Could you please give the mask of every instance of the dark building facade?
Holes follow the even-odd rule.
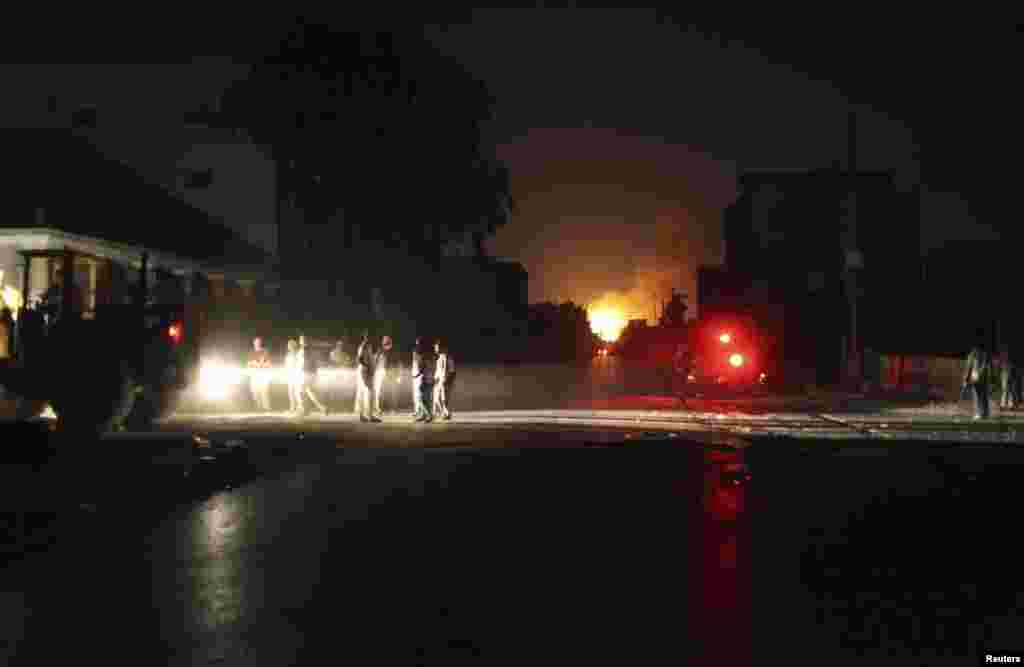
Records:
[[[3,237],[5,279],[36,278],[20,259],[17,273],[10,261],[19,253],[38,252],[42,254],[70,251],[75,257],[75,277],[78,281],[79,261],[83,262],[82,287],[97,293],[101,301],[115,297],[102,287],[119,267],[137,268],[143,251],[149,255],[149,268],[189,282],[195,274],[250,286],[275,280],[273,260],[267,253],[251,245],[205,213],[167,194],[161,187],[146,183],[130,169],[101,155],[84,139],[64,130],[36,129],[3,132],[5,149],[4,181],[9,188],[0,215],[0,231]],[[43,288],[42,284],[28,288],[26,298],[38,297]]]
[[[887,172],[849,172],[838,167],[832,169],[746,172],[740,178],[740,197],[724,212],[725,271],[703,270],[697,279],[701,313],[740,308],[752,314],[778,344],[778,354],[789,376],[803,375],[804,380],[831,385],[839,380],[851,352],[850,333],[856,329],[859,349],[869,348],[877,352],[898,351],[908,345],[910,307],[919,293],[921,273],[919,192],[901,192]]]
[[[252,309],[276,290],[277,281],[272,259],[266,252],[247,243],[215,219],[140,178],[131,169],[100,154],[88,141],[65,130],[42,129],[5,131],[4,182],[9,186],[0,214],[0,289],[15,308],[37,303],[57,282],[58,270],[71,279],[62,283],[82,317],[91,318],[109,306],[132,302],[139,283],[138,274],[145,258],[150,299],[158,303],[182,303],[196,315],[189,320],[206,341],[212,341],[225,330],[209,315],[232,308]]]

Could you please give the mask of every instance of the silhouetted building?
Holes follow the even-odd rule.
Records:
[[[86,317],[105,304],[117,304],[132,300],[143,253],[148,255],[150,295],[164,299],[248,297],[275,283],[270,255],[246,242],[212,218],[140,179],[132,170],[103,156],[85,139],[66,130],[4,130],[4,182],[8,189],[0,213],[0,266],[5,284],[17,288],[30,303],[51,289],[58,267],[70,266],[71,281]]]
[[[918,297],[920,281],[920,225],[919,192],[900,192],[887,172],[860,172],[853,174],[838,168],[817,170],[751,171],[740,176],[740,198],[724,212],[725,266],[734,278],[705,272],[698,300],[703,315],[706,309],[721,309],[737,299],[748,307],[762,311],[758,315],[781,341],[781,353],[789,368],[815,369],[814,382],[829,383],[839,380],[845,356],[845,342],[851,327],[844,272],[849,268],[856,272],[858,331],[861,345],[879,351],[904,347],[909,302]],[[856,229],[852,240],[844,238],[843,222],[850,217],[850,192],[854,194]]]

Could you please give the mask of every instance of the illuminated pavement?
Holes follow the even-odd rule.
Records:
[[[171,431],[182,429],[258,431],[301,430],[356,433],[377,445],[400,444],[410,442],[443,444],[448,439],[463,439],[478,429],[553,427],[596,429],[670,431],[689,435],[732,436],[742,439],[779,436],[818,439],[909,439],[1024,444],[1024,412],[995,413],[991,419],[976,422],[960,405],[926,405],[915,407],[879,407],[876,402],[845,406],[833,411],[779,411],[762,407],[754,411],[747,405],[717,401],[691,410],[667,409],[641,410],[614,409],[514,410],[490,410],[457,412],[451,422],[438,421],[428,424],[414,423],[408,415],[386,416],[382,424],[362,424],[350,413],[321,416],[314,413],[301,418],[277,415],[247,413],[229,414],[178,414],[164,421],[161,428]]]

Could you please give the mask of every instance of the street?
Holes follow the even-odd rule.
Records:
[[[1013,553],[1000,545],[1024,457],[1003,445],[955,447],[900,441],[751,438],[659,428],[535,419],[415,424],[395,417],[383,424],[361,424],[343,415],[294,423],[207,421],[200,437],[179,428],[145,436],[123,433],[64,460],[75,471],[65,477],[69,505],[60,516],[59,538],[9,561],[2,578],[3,641],[12,664],[36,664],[74,647],[79,656],[108,663],[266,665],[353,662],[360,664],[515,664],[612,660],[625,664],[658,664],[666,655],[693,664],[750,664],[754,655],[804,664],[859,655],[873,664],[905,664],[907,654],[938,665],[946,649],[973,656],[982,645],[1010,647],[1019,635],[1013,609],[1023,601]]]
[[[991,285],[1013,284],[1022,229],[1008,212],[1006,149],[1017,22],[969,20],[915,12],[913,22],[865,11],[814,30],[788,15],[774,25],[746,10],[729,22],[702,22],[684,5],[596,10],[573,6],[437,12],[277,12],[161,21],[146,41],[165,33],[196,52],[247,53],[146,63],[18,63],[3,65],[6,178],[0,229],[0,666],[88,664],[144,666],[490,665],[533,666],[961,665],[1024,664],[1024,582],[1017,536],[1024,457],[1024,320]],[[91,46],[138,33],[102,19],[111,35],[74,23]]]
[[[606,401],[574,401],[574,409],[469,410],[456,412],[454,420],[422,424],[414,423],[410,415],[395,412],[386,416],[381,424],[360,424],[356,416],[348,412],[296,417],[279,413],[178,413],[163,421],[161,428],[168,431],[183,430],[240,431],[256,430],[354,433],[375,432],[375,445],[446,442],[454,438],[460,443],[486,446],[486,440],[473,441],[474,429],[513,431],[523,427],[568,427],[618,429],[647,429],[662,432],[684,433],[702,439],[736,436],[746,441],[766,437],[811,438],[815,439],[924,440],[939,442],[979,442],[1024,444],[1024,413],[995,411],[991,420],[975,421],[958,406],[927,404],[903,407],[876,400],[853,401],[840,404],[807,405],[794,401],[772,405],[738,400],[689,401],[667,398],[661,401],[619,401],[611,408]]]

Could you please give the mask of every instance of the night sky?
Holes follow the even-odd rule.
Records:
[[[817,168],[846,160],[846,113],[852,107],[860,113],[858,156],[861,169],[892,170],[905,187],[925,177],[924,247],[962,238],[998,238],[993,193],[1005,192],[1010,172],[994,165],[1010,149],[1003,135],[1011,108],[1006,23],[999,32],[957,15],[904,24],[851,10],[841,17],[776,17],[757,30],[727,25],[716,34],[678,26],[667,13],[650,10],[487,10],[468,13],[456,23],[427,27],[432,41],[486,82],[497,98],[497,121],[488,129],[510,167],[519,215],[488,244],[494,254],[523,262],[530,273],[530,300],[572,300],[583,305],[613,305],[629,316],[653,318],[654,304],[674,287],[693,295],[696,266],[722,259],[721,212],[736,196],[736,173],[744,168]],[[72,81],[103,106],[123,106],[115,131],[103,140],[114,154],[160,181],[174,151],[163,134],[146,128],[152,118],[172,121],[245,72],[226,58],[208,57],[188,66],[47,66],[3,66],[4,80],[43,96],[48,76]],[[801,28],[809,18],[817,22],[817,32]],[[746,16],[746,26],[760,25],[759,17]],[[955,41],[947,30],[958,25]]]
[[[500,231],[490,247],[494,253],[523,261],[530,273],[530,300],[571,300],[588,305],[611,305],[624,309],[627,316],[652,318],[655,300],[666,297],[672,286],[694,295],[696,266],[722,259],[721,212],[736,196],[736,173],[743,168],[816,168],[846,161],[846,118],[851,107],[859,113],[858,163],[861,169],[894,171],[901,187],[920,181],[918,138],[910,124],[897,118],[917,118],[880,111],[888,78],[875,87],[843,86],[784,62],[747,43],[678,26],[655,10],[491,10],[474,12],[470,20],[433,28],[434,42],[490,84],[499,101],[495,138],[500,144],[499,155],[509,163],[520,212],[512,225]],[[931,219],[923,234],[926,248],[960,237],[993,238],[992,230],[972,219],[970,207],[956,195],[928,195],[924,207]],[[804,54],[828,60],[835,52]],[[847,67],[836,64],[836,74],[850,74]],[[791,34],[776,33],[775,44]]]

